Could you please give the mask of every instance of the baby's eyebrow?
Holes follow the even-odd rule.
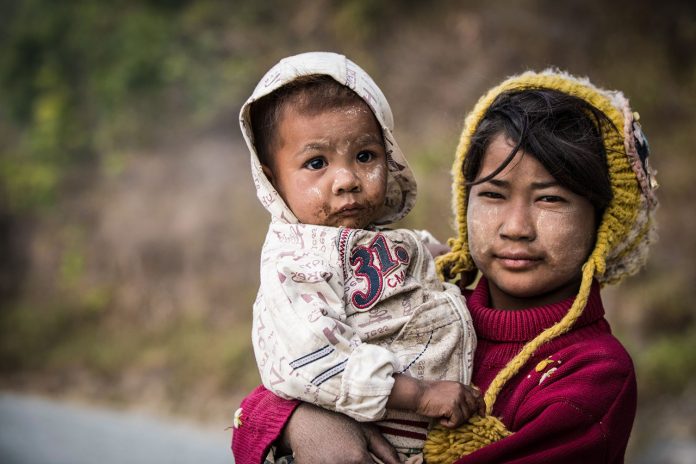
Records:
[[[378,136],[374,134],[369,133],[365,133],[356,138],[355,141],[356,144],[364,144],[381,143],[381,137]]]
[[[301,154],[310,151],[321,151],[325,150],[329,147],[329,143],[314,142],[310,142],[302,147],[298,154]]]

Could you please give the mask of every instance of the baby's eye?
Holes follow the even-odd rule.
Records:
[[[326,161],[322,158],[314,158],[305,163],[305,167],[311,170],[317,170],[321,169],[326,166]]]
[[[359,152],[356,158],[361,163],[367,163],[374,159],[375,156],[374,153],[367,151],[362,151],[360,152]]]

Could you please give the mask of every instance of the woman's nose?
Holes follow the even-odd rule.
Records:
[[[335,171],[332,188],[333,194],[338,194],[352,192],[359,192],[361,188],[361,184],[359,176],[354,172],[351,169],[341,168]]]
[[[536,238],[535,224],[533,219],[533,215],[530,206],[519,202],[515,204],[511,204],[503,216],[503,220],[500,229],[500,235],[506,238],[514,240],[524,240],[531,241]]]

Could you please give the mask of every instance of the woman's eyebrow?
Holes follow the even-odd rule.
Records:
[[[560,185],[556,180],[550,180],[552,181],[542,182],[533,182],[530,186],[534,189],[543,189],[552,187],[556,187]]]
[[[535,182],[531,183],[531,189],[538,190],[552,187],[556,187],[560,185],[556,180],[549,180],[551,181],[539,182]],[[510,183],[509,181],[500,179],[492,179],[486,182],[501,188],[509,187]]]
[[[487,182],[494,185],[498,187],[508,187],[510,183],[511,182],[499,179],[491,179],[487,181]]]

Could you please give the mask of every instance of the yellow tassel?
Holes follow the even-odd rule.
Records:
[[[438,425],[430,431],[424,446],[424,456],[426,464],[448,464],[485,446],[511,435],[504,425],[498,418],[491,416],[473,416],[467,423],[456,429],[448,429]]]

